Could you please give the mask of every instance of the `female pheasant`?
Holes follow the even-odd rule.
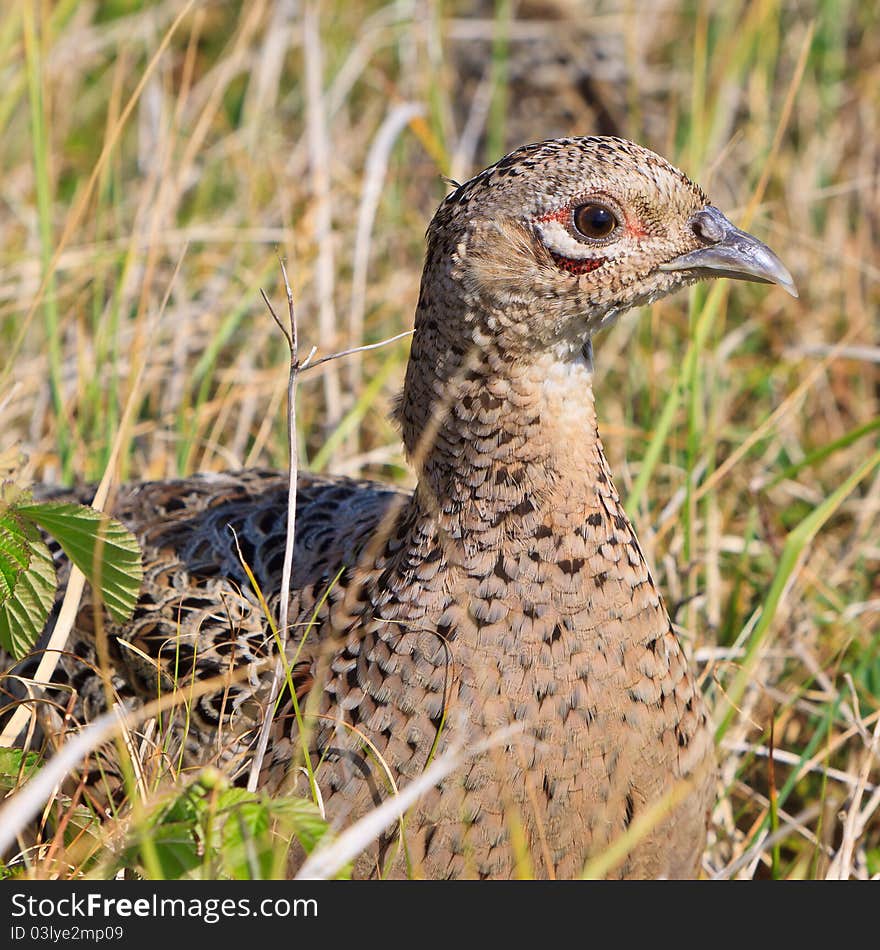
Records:
[[[685,877],[697,874],[713,796],[714,748],[706,708],[612,480],[598,436],[592,391],[592,336],[622,313],[705,277],[722,276],[776,283],[795,295],[792,279],[772,250],[732,225],[696,184],[658,155],[622,139],[586,136],[522,146],[446,196],[431,224],[406,380],[396,413],[419,484],[412,494],[369,482],[301,475],[299,482],[289,651],[295,690],[306,712],[308,747],[329,818],[347,823],[423,771],[431,757],[459,738],[472,743],[519,723],[522,732],[468,762],[432,789],[407,817],[403,850],[396,829],[358,860],[356,874],[500,878],[516,874],[520,835],[537,876],[573,877],[658,801],[657,819],[614,870],[621,877]],[[218,677],[218,690],[195,701],[176,728],[190,759],[244,769],[265,709],[265,659],[273,644],[263,608],[241,564],[239,549],[274,611],[278,599],[286,520],[286,477],[280,473],[246,472],[127,486],[114,512],[138,534],[146,560],[143,592],[132,622],[110,630],[115,684],[123,697],[150,697],[186,680]],[[308,792],[295,718],[281,711],[264,770],[264,786]],[[104,703],[103,691],[91,670],[66,664],[87,715]],[[85,606],[77,629],[78,654],[92,656],[93,611]]]

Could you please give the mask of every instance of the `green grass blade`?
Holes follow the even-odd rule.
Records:
[[[776,476],[767,484],[766,489],[771,488],[788,479],[795,477],[802,471],[823,461],[839,451],[850,446],[865,436],[880,430],[880,417],[852,430],[835,440],[810,453],[802,460],[786,468]]]
[[[337,427],[329,436],[310,462],[310,469],[314,472],[320,472],[333,456],[333,454],[362,420],[389,378],[399,368],[399,362],[393,359],[388,359],[358,397],[357,402],[342,419]]]
[[[778,608],[806,548],[824,524],[828,521],[859,483],[880,464],[880,449],[861,464],[834,492],[812,511],[789,535],[785,543],[778,566],[738,673],[725,695],[728,708],[721,720],[716,732],[716,741],[720,742],[730,726],[737,712],[737,706],[746,689]]]
[[[697,361],[716,318],[722,301],[728,289],[725,284],[719,283],[712,287],[702,308],[696,318],[694,332],[689,344],[679,373],[666,399],[647,449],[642,459],[639,471],[625,505],[626,510],[631,517],[637,511],[653,476],[672,427],[679,406],[695,373]]]

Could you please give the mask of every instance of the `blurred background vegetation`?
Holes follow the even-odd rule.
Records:
[[[812,876],[880,873],[880,833],[876,726],[880,721],[880,258],[880,7],[854,0],[729,0],[725,2],[348,0],[14,0],[0,16],[0,450],[17,449],[24,480],[83,482],[101,477],[115,438],[123,438],[119,477],[152,478],[246,465],[285,466],[286,345],[260,298],[261,287],[283,307],[276,254],[288,258],[303,348],[325,354],[388,337],[411,326],[427,224],[450,179],[463,180],[519,143],[570,134],[614,134],[637,140],[681,165],[739,225],[750,227],[776,250],[796,277],[800,300],[758,285],[703,287],[626,316],[597,342],[597,403],[613,470],[715,708],[723,766],[706,872],[726,876]],[[299,437],[303,467],[411,482],[388,410],[403,378],[407,339],[326,366],[299,384]],[[134,405],[133,424],[119,432],[127,401]]]

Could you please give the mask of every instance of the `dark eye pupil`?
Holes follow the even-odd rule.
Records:
[[[574,212],[574,224],[576,228],[582,235],[592,238],[599,238],[604,237],[611,233],[617,224],[616,218],[610,209],[603,205],[595,203],[589,203],[576,208]]]

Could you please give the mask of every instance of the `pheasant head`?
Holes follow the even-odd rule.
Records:
[[[662,157],[629,141],[608,137],[587,137],[551,141],[519,148],[460,187],[444,200],[429,229],[428,271],[433,279],[438,268],[457,286],[462,316],[478,327],[480,312],[495,316],[492,334],[511,338],[520,331],[529,349],[559,341],[580,348],[588,335],[622,311],[656,299],[702,277],[723,276],[776,283],[796,295],[791,276],[773,252],[754,237],[736,229],[695,184]],[[525,318],[511,325],[511,334],[500,334],[499,315],[512,312]]]
[[[736,228],[696,184],[659,155],[630,142],[609,136],[554,140],[519,148],[446,196],[431,224],[412,353],[401,410],[405,440],[410,446],[415,434],[406,417],[419,429],[424,423],[416,408],[448,393],[449,384],[476,362],[483,378],[523,364],[581,361],[593,333],[631,307],[647,303],[705,277],[721,276],[774,283],[796,296],[792,278],[777,256],[758,239]]]

